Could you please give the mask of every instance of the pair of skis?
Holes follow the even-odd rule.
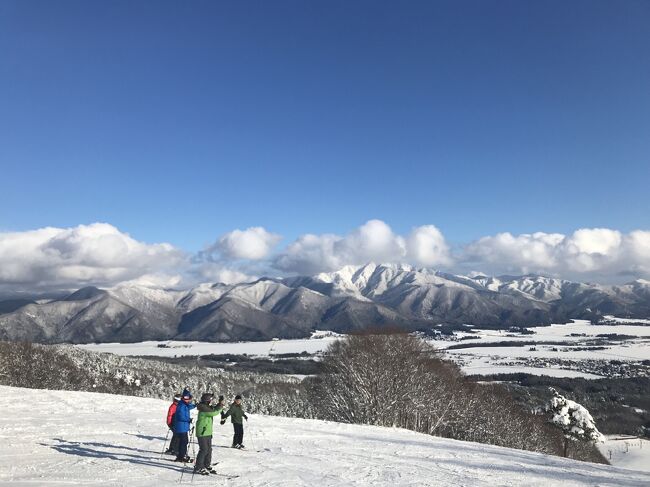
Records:
[[[255,450],[246,447],[242,448],[231,447],[231,446],[220,445],[217,447],[228,449],[249,452],[261,453],[266,450]],[[267,452],[269,450],[267,449],[266,449]]]
[[[239,475],[224,474],[224,473],[215,472],[208,475],[213,476],[218,476],[223,477],[227,480],[234,479],[239,477]],[[190,461],[186,462],[182,462],[182,467],[184,470],[186,466],[194,463],[194,459],[190,459]],[[214,467],[220,462],[215,462],[210,466]],[[204,476],[207,477],[209,476]]]
[[[239,478],[239,475],[234,475],[218,473],[210,474],[219,476],[224,477],[228,480],[232,479]]]

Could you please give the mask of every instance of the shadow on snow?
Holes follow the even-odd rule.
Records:
[[[170,436],[169,434],[167,438],[162,436],[153,436],[140,434],[136,434],[125,432],[124,434],[131,436],[138,437],[136,438],[152,441],[168,441]]]
[[[149,450],[145,450],[117,444],[111,444],[95,442],[80,442],[64,440],[60,438],[52,438],[57,444],[47,444],[41,443],[41,445],[49,447],[61,453],[89,458],[108,459],[138,465],[152,466],[180,472],[184,465],[170,464],[166,461],[158,458],[162,453]],[[143,453],[142,454],[130,453],[129,452]],[[119,451],[108,451],[110,449]]]

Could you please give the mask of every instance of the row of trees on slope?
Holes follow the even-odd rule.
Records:
[[[25,342],[0,342],[0,384],[19,387],[46,389],[86,391],[159,398],[169,400],[186,386],[197,393],[209,391],[232,398],[236,394],[245,393],[248,407],[252,412],[286,416],[300,416],[305,409],[300,402],[300,380],[289,376],[274,374],[234,372],[199,366],[181,366],[153,360],[92,352],[66,345],[44,345]]]

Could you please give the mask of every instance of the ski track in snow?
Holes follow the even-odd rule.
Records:
[[[186,468],[182,484],[237,486],[545,486],[650,486],[650,473],[569,460],[522,451],[433,437],[404,430],[289,418],[249,415],[250,421],[246,424],[244,442],[250,450],[242,451],[222,447],[230,444],[232,429],[229,423],[223,427],[215,425],[213,461],[220,461],[216,468],[223,475],[240,475],[236,479],[219,476],[191,478],[191,468]],[[182,468],[167,456],[160,458],[166,431],[164,421],[168,405],[167,401],[94,393],[24,389],[0,386],[0,403],[5,414],[0,417],[0,483],[4,485],[29,486],[85,485],[120,486],[178,485]]]

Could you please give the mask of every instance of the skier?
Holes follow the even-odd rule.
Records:
[[[243,444],[243,434],[244,434],[242,418],[248,420],[247,416],[242,407],[242,395],[236,395],[234,401],[230,406],[227,412],[221,415],[222,419],[220,424],[225,424],[227,416],[230,416],[234,431],[232,448],[236,448],[241,449],[245,448]]]
[[[182,392],[181,400],[178,404],[173,419],[173,431],[178,437],[178,453],[175,461],[182,462],[188,462],[192,461],[187,454],[188,440],[188,433],[190,429],[191,418],[190,417],[190,410],[195,408],[197,406],[191,402],[192,396],[189,390],[187,388]]]
[[[178,455],[178,448],[179,438],[177,434],[173,432],[173,418],[178,404],[181,400],[181,393],[174,395],[173,401],[168,410],[166,423],[169,429],[172,430],[172,438],[169,447],[164,453],[168,454]]]
[[[194,469],[195,473],[202,475],[216,474],[217,472],[212,467],[212,448],[213,418],[221,413],[224,405],[220,396],[220,401],[214,404],[214,395],[211,393],[204,393],[197,407],[198,411],[198,416],[195,431],[199,447],[199,451],[196,460]]]

